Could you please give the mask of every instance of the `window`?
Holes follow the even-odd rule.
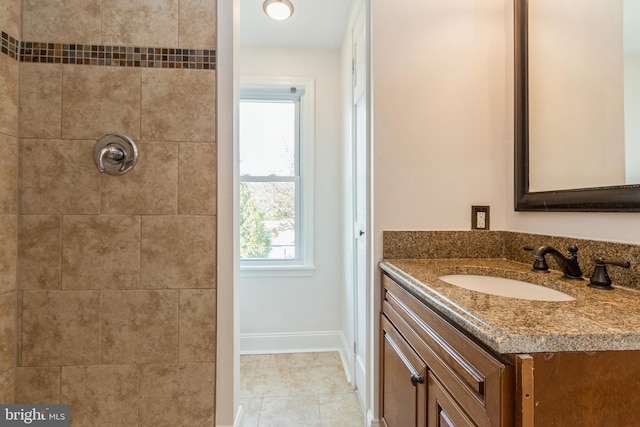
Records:
[[[310,275],[313,269],[312,260],[313,137],[312,111],[309,100],[313,93],[308,83],[302,84],[243,84],[239,104],[239,152],[240,254],[242,275]]]

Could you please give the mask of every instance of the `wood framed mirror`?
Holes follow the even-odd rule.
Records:
[[[530,37],[529,6],[537,0],[514,0],[515,81],[515,127],[515,163],[514,167],[515,183],[515,211],[570,211],[593,212],[640,212],[640,184],[635,183],[618,185],[605,184],[601,185],[591,183],[583,188],[564,187],[537,189],[531,190],[532,162],[531,149],[537,142],[530,132],[532,127],[530,112],[530,59],[529,55]],[[581,166],[581,160],[560,155],[560,166],[553,169],[561,174],[573,174],[569,167],[573,163]],[[551,157],[556,150],[550,148],[544,154]],[[541,98],[537,93],[536,105],[540,106]],[[554,21],[561,23],[559,18]],[[565,123],[560,119],[559,124]],[[557,104],[558,98],[553,101]],[[535,135],[545,134],[539,132]]]

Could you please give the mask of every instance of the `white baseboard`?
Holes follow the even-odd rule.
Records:
[[[368,412],[367,410],[367,423],[366,425],[370,427],[383,427],[383,424],[379,421],[381,420],[376,419],[373,417],[373,413],[369,410]]]
[[[341,351],[341,354],[344,340],[342,331],[323,331],[319,332],[289,333],[261,334],[240,334],[240,354],[266,354],[285,353],[308,352]]]

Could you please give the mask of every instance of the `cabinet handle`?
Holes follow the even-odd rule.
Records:
[[[424,384],[424,378],[421,376],[417,374],[412,374],[410,378],[410,380],[412,384],[414,387],[418,385],[416,384]]]

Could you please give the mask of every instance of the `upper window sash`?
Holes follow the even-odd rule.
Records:
[[[252,90],[241,91],[241,95],[240,102],[254,102],[258,103],[271,102],[283,102],[292,103],[294,107],[294,136],[293,147],[294,151],[293,155],[294,169],[293,176],[300,176],[300,163],[301,125],[301,97],[304,93],[303,88],[295,93],[289,93],[282,91],[277,87],[270,93],[265,89],[261,91]],[[241,176],[258,176],[260,175],[243,174]],[[284,175],[275,175],[278,176],[286,176]]]

